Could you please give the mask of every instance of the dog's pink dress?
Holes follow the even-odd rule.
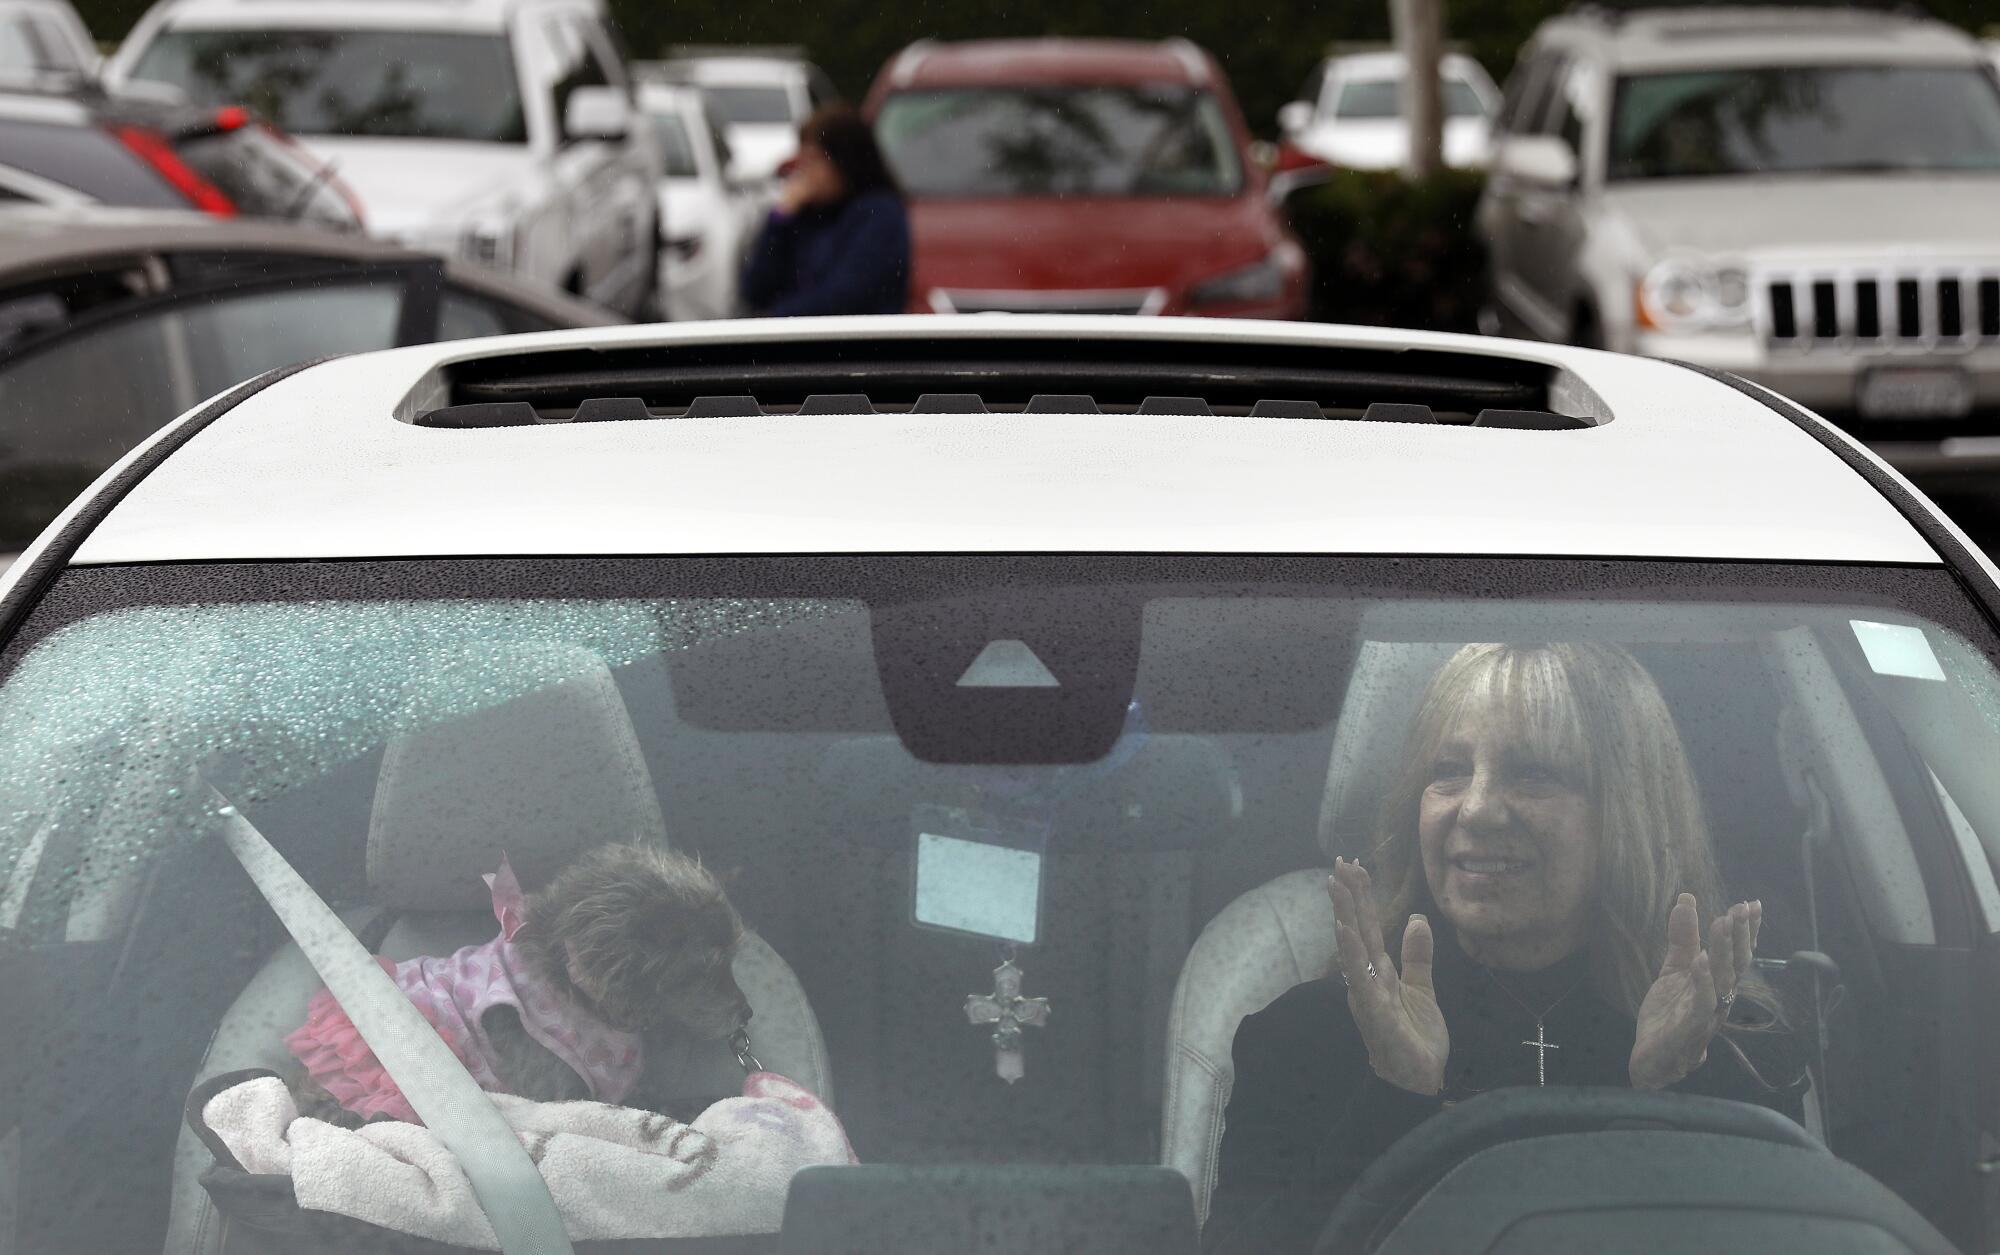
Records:
[[[494,1066],[497,1054],[481,1025],[481,1016],[496,1005],[514,1008],[528,1034],[578,1072],[595,1100],[616,1105],[632,1090],[642,1063],[640,1037],[611,1027],[532,970],[512,940],[523,920],[524,895],[504,857],[499,872],[486,875],[501,933],[486,944],[464,947],[448,957],[421,957],[397,963],[378,955],[377,959],[485,1091],[504,1092]],[[310,1000],[306,1023],[285,1038],[286,1045],[312,1078],[348,1110],[368,1118],[382,1113],[410,1123],[422,1123],[331,993],[323,988]]]

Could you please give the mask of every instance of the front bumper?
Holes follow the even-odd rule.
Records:
[[[1943,352],[1880,351],[1822,348],[1806,351],[1772,350],[1752,336],[1678,335],[1638,332],[1633,349],[1641,355],[1673,359],[1737,374],[1767,387],[1822,416],[1869,445],[1878,454],[1905,473],[1932,476],[2000,472],[2000,345]],[[1949,367],[1963,371],[1972,391],[1972,409],[1962,417],[1912,418],[1865,417],[1856,400],[1865,372],[1883,367]]]

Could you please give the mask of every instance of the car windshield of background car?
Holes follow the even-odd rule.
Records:
[[[1160,1163],[1163,1094],[1180,1087],[1166,1009],[1204,925],[1259,886],[1304,884],[1303,905],[1321,910],[1328,862],[1378,849],[1385,780],[1435,765],[1405,750],[1421,694],[1466,641],[1595,642],[1619,646],[1646,668],[1678,728],[1704,812],[1729,901],[1762,898],[1765,955],[1824,950],[1847,976],[1826,1050],[1838,1077],[1826,1114],[1832,1147],[1935,1212],[1970,1208],[1974,1155],[1947,1162],[1962,1093],[1929,1068],[1979,1011],[1952,973],[1970,884],[1994,898],[1988,854],[2000,841],[1990,764],[2000,758],[2000,642],[1944,569],[1439,559],[870,557],[866,561],[582,559],[159,565],[69,570],[0,661],[0,902],[48,975],[0,1014],[0,1041],[27,1136],[17,1220],[44,1250],[159,1250],[172,1150],[190,1080],[234,1002],[284,961],[283,931],[214,843],[188,783],[199,767],[334,905],[364,919],[383,893],[372,832],[448,833],[467,799],[413,768],[385,814],[386,755],[423,742],[459,783],[521,775],[580,795],[538,799],[541,815],[663,814],[672,845],[720,871],[747,923],[798,972],[837,1075],[836,1108],[863,1162]],[[1590,759],[1561,704],[1524,708],[1503,785],[1534,799],[1597,768],[1634,790],[1639,750]],[[1008,954],[1053,1013],[1022,1033],[1019,1083],[1000,1082],[992,1029],[964,1013]],[[630,747],[576,781],[536,760],[576,740]],[[1799,1042],[1816,1019],[1810,982],[1772,970]],[[1839,807],[1816,835],[1797,762]],[[1745,1036],[1781,1084],[1802,1064]],[[479,889],[486,853],[438,870]],[[479,940],[477,892],[453,896]],[[1583,1052],[1546,1053],[1551,1083]],[[259,1022],[275,1050],[295,1022]],[[1505,1057],[1534,1067],[1509,1024]],[[1665,906],[1631,935],[1663,933]],[[318,983],[298,970],[295,1009]]]
[[[1614,179],[1669,178],[1748,174],[1948,172],[2000,173],[2000,90],[1989,71],[1969,66],[1794,66],[1635,75],[1619,80],[1607,176]]]
[[[654,138],[663,163],[663,171],[666,177],[683,178],[697,178],[699,171],[684,119],[677,112],[661,112],[650,115]]]
[[[241,30],[190,28],[162,30],[133,68],[133,78],[172,83],[201,105],[243,104],[287,132],[300,135],[375,136],[522,143],[527,137],[510,42],[502,35],[435,33],[418,31],[295,29]]]
[[[734,85],[709,85],[702,88],[711,110],[724,125],[788,125],[795,121],[788,93],[781,87]]]
[[[1400,97],[1402,84],[1399,79],[1352,80],[1342,87],[1335,109],[1335,117],[1349,120],[1397,118],[1401,115]],[[1445,76],[1441,81],[1446,117],[1484,117],[1487,111],[1478,94],[1463,80]]]
[[[910,90],[891,95],[882,108],[876,131],[905,191],[918,196],[1208,196],[1237,194],[1244,181],[1232,135],[1217,100],[1208,92],[1172,85],[1065,86]]]

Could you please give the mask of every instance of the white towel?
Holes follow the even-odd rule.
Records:
[[[644,1111],[591,1102],[538,1103],[504,1094],[489,1095],[536,1160],[573,1240],[683,1237],[777,1232],[791,1175],[804,1166],[856,1162],[841,1124],[813,1094],[783,1076],[759,1072],[746,1079],[744,1096],[715,1102],[689,1125]],[[300,1207],[347,1216],[388,1229],[465,1247],[497,1249],[497,1240],[454,1156],[424,1126],[380,1121],[353,1131],[298,1115],[290,1093],[277,1077],[261,1077],[219,1092],[203,1107],[203,1118],[247,1172],[290,1175]]]

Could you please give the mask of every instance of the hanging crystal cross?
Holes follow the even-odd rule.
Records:
[[[992,1040],[995,1050],[997,1075],[1011,1085],[1022,1078],[1024,1071],[1022,1025],[1042,1027],[1048,1022],[1050,1010],[1047,998],[1025,998],[1021,996],[1023,974],[1010,957],[994,970],[995,991],[990,995],[970,994],[964,1006],[969,1023],[996,1025]]]
[[[1546,1053],[1550,1050],[1559,1050],[1559,1046],[1546,1040],[1542,1019],[1537,1019],[1536,1024],[1537,1038],[1532,1041],[1524,1041],[1519,1043],[1538,1050],[1537,1068],[1539,1085],[1546,1087]]]

